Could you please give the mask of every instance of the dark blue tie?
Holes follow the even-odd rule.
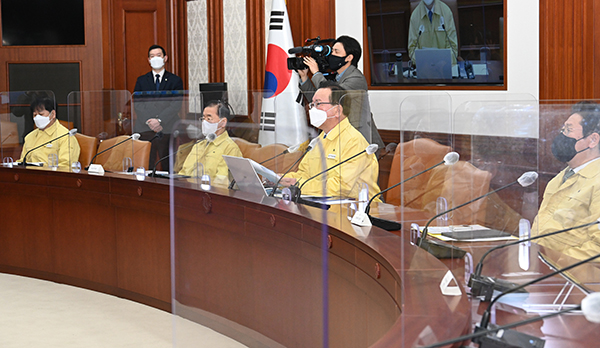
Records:
[[[156,79],[155,86],[156,84],[156,89],[158,92],[160,85],[160,74],[156,74]]]
[[[433,14],[431,10],[428,11],[428,16],[430,23],[432,22],[432,18]]]

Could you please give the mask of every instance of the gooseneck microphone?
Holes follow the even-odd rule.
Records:
[[[465,253],[465,251],[461,249],[448,244],[435,241],[426,240],[428,228],[432,221],[441,216],[470,204],[513,185],[519,183],[522,187],[526,187],[532,184],[537,180],[538,174],[532,171],[523,174],[515,181],[490,192],[438,214],[433,217],[426,223],[421,236],[417,241],[417,245],[431,253],[438,258],[448,258],[457,257],[461,258]]]
[[[112,146],[111,146],[104,150],[96,154],[92,159],[90,163],[90,166],[85,167],[85,170],[88,170],[92,163],[93,165],[94,163],[94,161],[97,156],[110,150],[117,146],[122,144],[130,140],[137,140],[140,138],[140,134],[139,133],[135,133],[133,134],[122,141]]]
[[[444,18],[442,15],[440,18],[440,25],[442,28],[445,34],[446,41],[450,47],[451,51],[454,56],[458,67],[458,61],[457,52],[455,52],[449,39],[449,37],[447,31],[445,27]],[[458,78],[460,78],[461,77],[460,72],[460,68],[459,66],[457,70],[458,72]]]
[[[467,340],[478,341],[481,347],[487,346],[488,347],[519,347],[515,345],[499,345],[498,341],[502,340],[506,341],[506,332],[498,335],[487,337],[490,334],[529,324],[535,322],[539,321],[564,314],[582,309],[582,305],[577,305],[577,306],[548,314],[531,318],[513,323],[489,329],[482,329],[477,327],[473,333],[447,340],[423,347],[424,348],[433,348],[444,347],[455,343],[467,341]],[[522,335],[528,336],[528,341],[534,340],[539,340],[539,338],[524,334],[519,332]],[[600,311],[600,306],[595,306],[596,310]],[[473,340],[481,337],[481,339]]]
[[[294,166],[301,161],[308,152],[311,151],[319,140],[318,136],[317,138],[316,136],[308,145],[303,153],[280,177],[273,187],[273,188],[269,195],[271,197],[273,197],[278,186],[281,181],[285,175],[289,173]]]
[[[382,158],[386,156],[390,153],[395,153],[396,147],[397,149],[397,144],[392,142],[387,145],[386,145],[385,149],[386,151],[376,159],[379,161]]]
[[[555,235],[577,229],[599,224],[600,223],[600,219],[592,222],[569,228],[552,232],[546,234],[520,240],[496,246],[490,249],[484,253],[470,277],[468,284],[471,289],[472,296],[484,296],[483,301],[490,301],[493,294],[494,290],[504,291],[517,286],[516,284],[504,282],[499,280],[481,275],[484,259],[493,251],[507,247]]]
[[[305,180],[299,188],[300,191],[305,184],[311,180],[347,162],[365,153],[368,155],[372,155],[376,152],[378,148],[378,144],[370,144],[362,151],[342,161],[331,167],[330,167],[323,171]]]
[[[583,260],[575,263],[571,265],[538,278],[508,290],[502,293],[498,296],[493,299],[489,304],[487,308],[482,315],[481,322],[478,329],[486,329],[488,325],[490,320],[491,310],[492,306],[502,297],[508,294],[515,292],[524,288],[528,286],[536,283],[556,275],[561,274],[571,269],[594,260],[600,257],[600,254],[598,254]]]
[[[48,141],[40,145],[35,147],[27,152],[23,158],[22,164],[25,168],[27,165],[27,157],[31,152],[49,144],[55,141],[68,135],[69,136],[73,136],[77,133],[77,129],[73,128],[66,133],[62,135]]]
[[[444,347],[454,343],[470,340],[479,342],[481,347],[497,347],[500,340],[504,341],[505,347],[508,340],[505,333],[510,333],[510,331],[488,337],[489,334],[498,332],[525,325],[535,322],[571,312],[581,310],[586,320],[592,323],[600,324],[600,292],[596,292],[587,295],[581,302],[581,304],[576,306],[544,315],[531,318],[513,323],[495,327],[490,329],[477,328],[473,333],[433,344],[422,348],[433,348]],[[533,337],[519,332],[517,334]],[[482,337],[481,339],[474,340],[472,339]],[[534,339],[539,340],[536,336]],[[530,339],[529,337],[528,344]]]
[[[294,153],[298,151],[302,151],[303,152],[306,150],[310,140],[306,140],[305,142],[292,146],[289,147],[280,153],[272,157],[260,162],[259,164],[263,164],[279,157],[286,154],[290,153]]]
[[[365,209],[365,213],[369,216],[372,224],[376,226],[384,229],[390,231],[401,230],[401,224],[397,222],[391,221],[370,216],[369,214],[370,210],[370,206],[374,199],[379,196],[388,191],[393,189],[398,186],[418,176],[443,164],[448,165],[452,165],[458,162],[460,155],[456,152],[450,152],[445,155],[442,161],[392,186],[387,188],[373,196],[369,201]]]
[[[164,175],[156,174],[156,169],[159,163],[168,158],[178,153],[183,150],[195,145],[204,140],[205,139],[199,139],[199,140],[181,147],[177,149],[177,151],[167,155],[156,161],[155,165],[153,166],[152,173],[148,176],[155,177],[161,177]]]

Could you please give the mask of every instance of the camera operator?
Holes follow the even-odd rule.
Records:
[[[348,91],[351,91],[352,99],[350,115],[348,117],[350,122],[366,139],[370,143],[377,143],[381,149],[385,147],[373,119],[367,94],[368,86],[365,78],[361,71],[357,69],[357,64],[361,56],[361,47],[357,40],[348,36],[341,36],[334,41],[332,52],[327,58],[330,69],[336,72],[335,78],[341,87]],[[327,81],[314,58],[310,57],[304,57],[304,63],[310,68],[302,70],[297,70],[301,79],[300,88],[304,93],[308,100],[312,100],[312,96],[321,83]],[[308,82],[308,71],[310,69],[313,75],[312,79]]]

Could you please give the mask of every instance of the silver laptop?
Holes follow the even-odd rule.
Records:
[[[261,196],[267,196],[267,192],[264,187],[258,175],[252,165],[249,159],[246,158],[223,155],[224,160],[225,160],[232,175],[240,191],[245,192],[249,192]]]
[[[415,58],[417,70],[417,79],[452,79],[452,53],[451,49],[422,48],[422,49],[415,49]]]

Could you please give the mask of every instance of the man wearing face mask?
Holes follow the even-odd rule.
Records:
[[[202,132],[206,138],[194,146],[187,157],[179,174],[189,176],[202,176],[202,172],[198,173],[198,169],[209,175],[213,184],[227,186],[229,183],[229,174],[228,167],[222,156],[225,155],[239,157],[243,157],[241,151],[237,145],[229,136],[226,130],[227,123],[231,116],[227,106],[219,102],[210,101],[203,111]],[[209,140],[214,137],[214,140]]]
[[[365,139],[349,122],[347,117],[351,108],[351,100],[345,96],[347,92],[335,82],[328,82],[315,92],[309,110],[311,124],[322,130],[319,136],[326,159],[322,158],[319,145],[309,151],[299,164],[298,171],[287,174],[280,182],[282,186],[289,186],[297,183],[301,185],[306,180],[324,170],[323,163],[329,168],[358,153],[365,149],[369,144]],[[321,196],[323,192],[323,181],[326,182],[327,196],[346,197],[358,198],[358,188],[363,184],[367,184],[370,197],[380,192],[377,182],[379,170],[377,158],[374,154],[370,155],[364,153],[352,160],[328,172],[309,181],[302,189],[302,194]]]
[[[28,134],[25,139],[22,151],[21,157],[18,161],[22,162],[24,157],[28,151],[34,148],[69,132],[69,130],[58,122],[54,105],[54,100],[47,98],[33,100],[31,104],[31,110],[34,116],[33,120],[37,128]],[[48,162],[48,155],[55,154],[58,156],[58,165],[62,167],[66,166],[70,168],[72,162],[77,162],[79,159],[80,149],[78,141],[74,137],[65,136],[30,153],[27,157],[27,162]]]
[[[416,7],[411,15],[409,28],[408,47],[409,58],[414,62],[414,53],[416,48],[435,48],[442,49],[451,48],[453,53],[452,58],[453,64],[456,64],[456,56],[458,56],[457,45],[457,34],[453,15],[451,10],[445,3],[440,0],[422,0]]]
[[[597,220],[600,216],[600,111],[591,104],[577,104],[574,112],[566,121],[563,127],[552,143],[552,153],[560,161],[566,163],[567,167],[552,179],[548,184],[545,190],[543,200],[536,218],[532,227],[532,235],[541,235],[591,222]],[[549,248],[561,251],[566,255],[580,259],[584,259],[600,252],[600,230],[596,224],[588,228],[577,229],[539,240],[539,244]]]
[[[351,111],[348,117],[350,124],[355,128],[371,143],[378,144],[380,149],[384,147],[384,144],[373,119],[371,111],[367,92],[368,86],[365,77],[357,67],[362,51],[359,43],[355,39],[348,36],[340,36],[334,43],[332,47],[332,54],[327,57],[330,69],[334,70],[336,74],[335,78],[341,87],[346,90],[351,98]],[[317,86],[320,86],[326,79],[320,71],[317,62],[311,57],[305,57],[304,62],[310,69],[307,69],[298,71],[301,81],[300,88],[309,100],[312,98]],[[313,75],[309,81],[308,77],[308,71],[310,70]]]
[[[179,118],[178,114],[181,108],[183,95],[183,83],[180,77],[165,70],[165,65],[168,60],[165,50],[161,46],[153,45],[148,49],[148,62],[153,70],[148,73],[138,77],[134,90],[134,109],[136,113],[136,119],[133,131],[140,134],[140,140],[152,140],[152,145],[148,168],[152,168],[157,159],[168,155],[170,134]]]

